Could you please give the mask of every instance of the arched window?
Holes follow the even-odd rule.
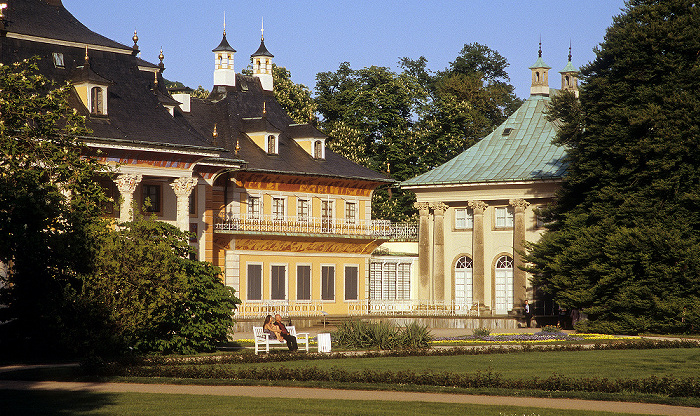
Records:
[[[455,265],[454,275],[455,277],[455,305],[461,310],[468,311],[471,307],[473,300],[473,262],[469,257],[463,256],[458,259]]]
[[[572,84],[570,84],[570,79],[568,75],[566,76],[565,77],[565,86],[568,87]]]
[[[513,259],[509,256],[504,255],[499,258],[495,265],[495,310],[496,314],[506,314],[513,309]]]
[[[103,91],[102,87],[93,87],[91,90],[91,114],[104,114]]]
[[[319,141],[314,142],[314,158],[319,159],[323,158],[323,152],[322,143],[319,139]]]
[[[540,73],[538,72],[535,73],[536,78],[536,82],[539,83],[540,81]]]
[[[268,154],[277,154],[277,152],[276,139],[274,135],[269,135],[268,138],[268,151],[267,149]]]

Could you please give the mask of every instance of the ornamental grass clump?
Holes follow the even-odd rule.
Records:
[[[383,350],[428,348],[432,339],[432,335],[426,326],[414,322],[399,328],[387,322],[371,322],[355,320],[343,322],[332,334],[332,339],[338,347],[353,349],[368,349],[377,348]]]

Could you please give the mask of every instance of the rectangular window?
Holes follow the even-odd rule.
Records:
[[[332,207],[333,201],[331,200],[322,200],[321,209],[322,231],[328,232],[332,230],[333,220],[333,211]]]
[[[370,287],[369,289],[370,299],[379,300],[409,300],[411,297],[410,285],[411,275],[411,263],[384,262],[372,262],[370,266]]]
[[[496,207],[495,210],[496,228],[513,228],[513,220],[514,216],[513,211],[511,207]]]
[[[285,208],[285,199],[278,197],[272,197],[272,208],[273,220],[278,221],[283,221],[286,215]]]
[[[145,207],[145,212],[160,213],[161,211],[161,185],[155,185],[143,184],[143,203]]]
[[[345,209],[345,219],[347,224],[356,224],[357,204],[353,202],[352,202],[346,202]]]
[[[189,197],[189,214],[192,218],[197,216],[197,202],[196,193],[197,187],[194,187]]]
[[[247,269],[247,300],[262,300],[262,265],[258,264],[248,264]]]
[[[358,278],[359,270],[358,266],[345,266],[345,300],[358,300]]]
[[[473,212],[471,209],[463,208],[455,208],[455,229],[473,229]]]
[[[321,300],[335,300],[335,266],[321,266]]]
[[[297,265],[297,300],[311,300],[311,266],[305,265]]]
[[[308,222],[310,215],[310,201],[307,199],[297,199],[297,220],[300,222]]]
[[[261,210],[261,198],[254,196],[248,196],[248,219],[259,219]]]
[[[286,266],[282,265],[272,265],[271,268],[271,300],[282,300],[286,299]]]

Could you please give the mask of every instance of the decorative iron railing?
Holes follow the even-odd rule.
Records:
[[[215,231],[222,232],[243,232],[316,234],[364,236],[400,241],[417,241],[418,235],[418,228],[416,223],[393,224],[387,220],[353,220],[329,218],[262,215],[253,217],[234,214],[218,214],[215,220]]]
[[[283,300],[268,300],[266,301],[244,301],[238,307],[235,314],[236,318],[258,318],[262,319],[267,315],[279,314],[285,317],[298,318],[319,317],[329,314],[323,309],[332,307],[335,315],[360,316],[399,316],[403,315],[424,316],[468,316],[479,317],[481,313],[480,303],[434,302],[430,303],[407,300],[369,300],[345,301],[346,311],[337,313],[338,305],[334,303],[329,305],[319,301]]]

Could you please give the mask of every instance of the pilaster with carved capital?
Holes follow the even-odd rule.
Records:
[[[509,201],[509,205],[513,206],[515,208],[515,212],[524,212],[524,210],[531,204],[524,199],[510,199]]]
[[[430,208],[432,208],[435,215],[444,215],[444,214],[449,208],[449,206],[441,202],[437,203],[434,203],[430,204]]]
[[[418,273],[418,298],[422,301],[428,301],[430,297],[429,289],[430,275],[430,238],[429,231],[430,225],[429,221],[430,211],[430,204],[426,202],[415,202],[414,207],[419,210],[419,250]]]
[[[469,206],[473,211],[473,223],[472,242],[473,250],[472,254],[473,258],[473,299],[484,305],[485,297],[485,283],[486,273],[485,245],[484,212],[488,206],[485,202],[478,200],[468,201]]]
[[[527,275],[525,271],[520,268],[525,265],[521,254],[524,250],[524,245],[526,237],[526,233],[525,212],[530,203],[523,199],[510,199],[509,203],[514,209],[513,243],[514,251],[514,268],[513,272],[514,286],[514,304],[522,304],[526,298]]]
[[[483,214],[483,213],[488,206],[485,202],[477,200],[473,200],[475,201],[470,201],[469,200],[468,205],[474,212],[474,214]]]
[[[127,222],[133,220],[133,196],[136,188],[142,179],[142,175],[138,174],[120,174],[114,181],[119,191],[121,199],[120,210],[120,222]]]
[[[177,227],[183,231],[189,231],[189,197],[193,188],[198,184],[198,179],[191,177],[182,177],[175,180],[170,184],[176,195],[177,199]]]

